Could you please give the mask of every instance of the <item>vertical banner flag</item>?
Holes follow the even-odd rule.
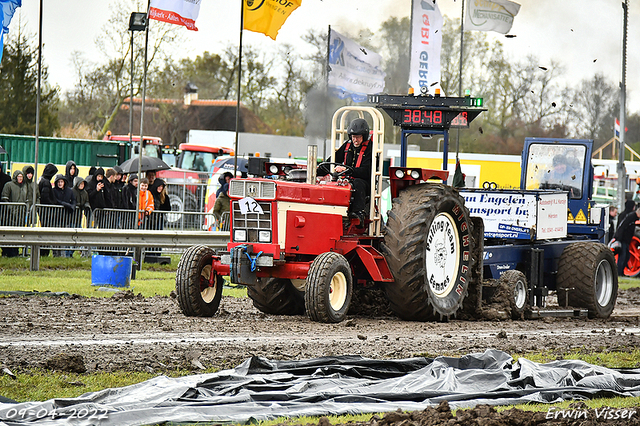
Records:
[[[0,15],[1,22],[0,37],[0,62],[2,57],[4,42],[4,34],[7,34],[9,31],[9,24],[12,18],[16,8],[21,6],[22,0],[0,0],[0,5],[2,9],[2,15]]]
[[[514,18],[520,10],[520,4],[506,0],[468,0],[464,26],[466,31],[471,31],[475,30],[484,31],[495,31],[504,34],[509,32],[513,24]]]
[[[440,88],[440,54],[442,42],[442,33],[443,17],[434,0],[412,0],[411,58],[410,67],[409,84],[416,92],[420,92],[421,88],[426,87],[429,93],[433,93],[436,88]]]
[[[382,56],[364,47],[335,31],[331,30],[329,50],[329,67],[328,88],[329,92],[341,99],[351,97],[354,102],[363,102],[367,100],[367,94],[379,94],[384,90],[386,73],[381,70]]]
[[[195,21],[198,17],[201,0],[150,0],[149,19],[161,21],[184,26],[189,30],[198,31],[195,25]]]
[[[279,30],[292,12],[301,5],[302,0],[243,0],[244,15],[243,20],[243,28],[250,31],[261,33],[275,40]]]

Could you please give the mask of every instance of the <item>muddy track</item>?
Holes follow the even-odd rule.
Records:
[[[550,318],[524,321],[500,320],[499,311],[487,312],[494,320],[472,321],[453,320],[447,323],[403,321],[386,313],[385,309],[363,309],[364,312],[376,312],[375,316],[349,315],[346,321],[338,324],[318,324],[303,316],[275,316],[262,314],[253,307],[250,299],[223,298],[220,311],[212,318],[184,317],[175,299],[168,297],[143,298],[130,292],[119,292],[108,298],[87,298],[75,296],[61,298],[36,296],[0,298],[0,363],[17,373],[38,369],[73,372],[115,371],[120,370],[160,373],[177,367],[197,372],[207,368],[232,368],[253,354],[274,359],[302,359],[328,355],[356,354],[372,358],[403,358],[418,355],[461,355],[495,348],[513,354],[550,350],[560,358],[569,351],[630,351],[640,346],[640,288],[620,292],[616,308],[611,318],[604,320]],[[479,406],[452,414],[445,400],[440,406],[409,413],[393,412],[348,426],[455,425],[571,425],[596,424],[639,425],[640,408],[630,419],[605,420],[597,417],[604,415],[577,402],[566,413],[581,418],[549,419],[548,413],[536,413],[512,409],[499,413],[490,406]],[[320,418],[317,426],[331,426],[327,418]]]
[[[109,371],[122,370],[160,372],[167,369],[184,368],[196,371],[205,368],[232,368],[253,354],[274,359],[301,359],[329,355],[355,354],[373,358],[403,358],[417,355],[466,354],[494,348],[513,354],[549,350],[561,356],[569,351],[631,350],[640,346],[640,289],[620,292],[617,306],[611,318],[604,320],[550,318],[524,321],[500,320],[469,321],[453,320],[447,323],[403,321],[393,316],[375,316],[349,315],[346,321],[338,324],[318,324],[303,316],[275,316],[262,314],[252,306],[251,299],[223,298],[220,311],[212,318],[185,317],[180,311],[176,301],[169,297],[144,298],[129,292],[116,293],[110,298],[56,297],[0,297],[0,362],[11,369],[24,370],[39,368],[78,371]],[[66,356],[75,361],[68,365],[59,361]]]

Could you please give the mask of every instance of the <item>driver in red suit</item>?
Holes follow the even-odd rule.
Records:
[[[615,234],[615,239],[621,243],[621,249],[618,255],[617,268],[618,266],[618,276],[624,276],[624,269],[630,259],[629,247],[633,238],[636,225],[636,221],[640,219],[640,208],[636,207],[634,211],[626,215],[618,227]]]
[[[372,142],[370,138],[369,126],[366,120],[362,118],[357,118],[352,121],[347,130],[349,138],[335,153],[335,163],[337,164],[334,169],[336,173],[343,174],[350,178],[352,189],[352,195],[349,210],[349,217],[360,219],[360,224],[364,225],[364,220],[368,215],[366,211],[366,196],[370,193],[372,158]],[[326,175],[329,173],[326,167],[321,167],[318,171],[319,176]]]

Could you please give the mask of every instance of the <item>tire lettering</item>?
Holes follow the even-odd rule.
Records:
[[[463,232],[467,231],[467,222],[465,221],[466,222],[462,222],[461,227],[461,232]]]
[[[463,261],[469,261],[469,253],[471,252],[467,251],[464,251],[463,254]]]
[[[468,235],[464,235],[463,238],[463,246],[465,247],[469,246],[469,237]]]
[[[466,274],[467,270],[468,272],[468,267],[466,265],[462,265],[461,268],[461,274]]]
[[[436,282],[434,275],[432,274],[429,279],[429,281],[431,288],[435,290],[437,292],[443,291],[448,285],[450,281],[451,281],[450,276],[446,276],[443,282]]]
[[[456,288],[456,292],[458,295],[462,295],[463,291],[463,287],[459,284],[458,285]]]

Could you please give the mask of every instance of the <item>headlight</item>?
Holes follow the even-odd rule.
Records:
[[[271,242],[271,232],[269,231],[259,231],[258,236],[258,241],[263,243],[267,243]]]
[[[396,178],[401,179],[404,177],[404,171],[400,169],[396,169],[398,170],[395,170],[395,174]]]
[[[411,176],[412,178],[417,180],[420,176],[420,175],[419,171],[415,170],[412,170],[411,172]]]
[[[275,174],[279,173],[279,167],[277,165],[273,164],[269,166],[269,170],[271,174]]]
[[[234,241],[236,241],[245,242],[247,239],[247,231],[243,229],[237,229],[239,230],[234,230]]]

